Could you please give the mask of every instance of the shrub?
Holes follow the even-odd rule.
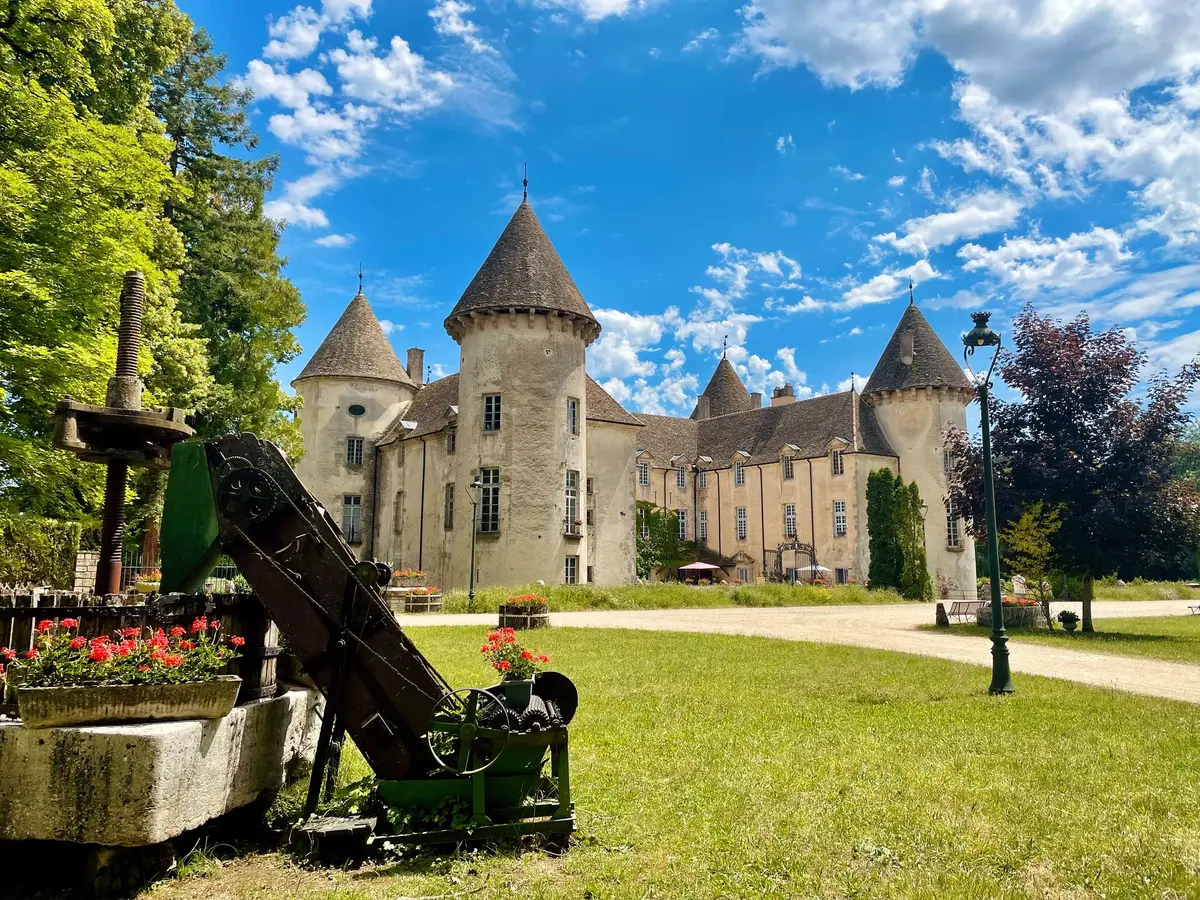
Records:
[[[0,517],[0,584],[46,585],[57,588],[69,589],[72,585],[82,530],[81,523],[29,516]]]

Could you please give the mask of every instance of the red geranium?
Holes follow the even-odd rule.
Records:
[[[53,620],[46,619],[38,622],[36,628],[39,633],[45,633],[50,631],[55,628]]]
[[[74,618],[63,618],[60,623],[61,626],[66,629],[73,629],[78,627],[78,620]]]
[[[97,645],[91,648],[89,658],[92,662],[103,663],[109,661],[111,654],[107,646],[103,645]]]
[[[230,643],[235,647],[240,647],[244,645],[245,641],[244,637],[234,635],[229,638]]]
[[[193,622],[191,628],[192,633],[200,633],[205,631],[208,626],[207,618],[202,616],[203,617],[197,617]]]
[[[69,648],[73,650],[78,650],[88,645],[88,640],[82,636],[77,636],[69,642]]]
[[[0,648],[0,655],[2,655],[5,660],[11,660],[15,659],[17,655],[16,651],[7,647]]]
[[[538,670],[539,663],[549,662],[548,657],[533,650],[522,647],[518,641],[514,630],[510,628],[500,628],[486,634],[486,642],[481,648],[481,653],[485,655],[493,668],[502,675],[504,680],[523,680],[531,678]]]
[[[171,636],[176,637],[181,637],[187,633],[185,628],[181,626],[176,625],[171,628],[170,631]]]
[[[141,632],[141,629],[134,627],[127,627],[121,632],[125,637],[130,638],[140,636]]]
[[[39,656],[39,651],[37,648],[28,650],[25,654],[25,658],[30,660],[35,659]]]

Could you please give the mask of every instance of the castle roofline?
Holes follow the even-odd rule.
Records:
[[[359,290],[299,375],[290,383],[294,386],[305,380],[324,377],[377,380],[417,388],[399,360],[364,294]]]

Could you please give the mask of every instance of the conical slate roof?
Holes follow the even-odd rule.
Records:
[[[751,397],[728,358],[722,357],[702,394],[709,399],[709,416],[713,417],[746,411],[751,408]],[[693,413],[693,417],[698,416],[698,410]]]
[[[577,316],[593,324],[598,335],[599,325],[542,227],[528,201],[522,201],[484,262],[445,321],[445,326],[450,334],[453,320],[462,315],[489,310],[528,309],[554,311]]]
[[[910,302],[867,383],[863,393],[921,387],[939,387],[971,389],[962,368],[939,338],[915,304]],[[912,358],[908,365],[904,359],[906,333],[912,336]]]
[[[302,371],[292,383],[315,377],[331,376],[374,379],[393,382],[416,388],[414,383],[397,357],[364,295],[360,291],[353,299]]]

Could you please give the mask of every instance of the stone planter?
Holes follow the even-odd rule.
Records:
[[[549,626],[549,604],[502,604],[499,608],[499,627],[506,627],[518,630],[535,629]]]
[[[1004,606],[1003,611],[1003,619],[1005,627],[1036,627],[1044,622],[1043,610],[1038,606],[1020,607]],[[992,623],[991,606],[988,602],[979,608],[976,614],[977,622],[980,626],[991,627]]]
[[[393,576],[391,582],[392,586],[403,587],[410,587],[423,586],[426,578],[425,574],[418,576]]]
[[[153,685],[121,685],[46,687],[20,687],[17,692],[20,717],[24,726],[31,729],[106,723],[118,723],[191,719],[219,719],[228,715],[236,701],[241,682],[237,676],[219,676],[211,681],[194,683]]]

